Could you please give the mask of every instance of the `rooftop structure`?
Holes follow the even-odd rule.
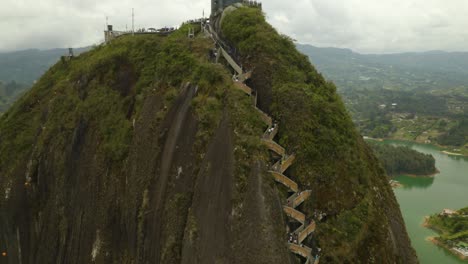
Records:
[[[212,8],[211,13],[214,14],[222,10],[226,7],[233,4],[242,2],[242,0],[211,0],[211,6]]]
[[[135,31],[131,30],[123,31],[116,31],[114,30],[112,25],[108,25],[106,30],[104,32],[105,39],[105,43],[107,43],[114,39],[123,35],[131,35],[154,34],[162,36],[166,36],[171,34],[172,33],[177,29],[173,27],[166,27],[158,29],[152,28],[144,29],[146,28],[139,29]]]
[[[445,216],[449,216],[457,214],[457,211],[449,209],[445,209],[439,214]]]
[[[214,15],[218,13],[220,11],[222,11],[227,7],[231,5],[237,4],[237,3],[246,5],[251,6],[253,6],[261,8],[262,4],[259,2],[255,0],[211,0],[211,4],[212,10],[211,14]]]

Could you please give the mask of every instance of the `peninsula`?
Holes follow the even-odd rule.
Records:
[[[445,209],[440,213],[427,217],[425,221],[424,226],[432,229],[441,234],[437,237],[431,237],[430,240],[434,243],[445,248],[462,259],[468,259],[468,207],[456,211],[449,209]]]

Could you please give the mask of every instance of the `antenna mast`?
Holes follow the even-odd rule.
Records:
[[[134,8],[132,8],[132,35],[134,35]]]

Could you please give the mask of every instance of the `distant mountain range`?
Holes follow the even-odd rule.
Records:
[[[43,50],[31,49],[29,50],[25,50],[6,53],[0,53],[0,114],[8,109],[18,97],[30,88],[36,80],[40,78],[47,70],[59,60],[61,56],[68,55],[68,49],[59,49]],[[73,49],[74,54],[77,55],[89,50],[91,47]]]
[[[445,88],[451,88],[459,86],[468,86],[468,52],[452,52],[434,51],[419,53],[378,54],[362,54],[354,52],[350,49],[328,48],[321,48],[308,45],[297,44],[299,50],[310,57],[312,63],[329,79],[333,80],[340,89],[347,89],[352,88],[361,89],[365,88],[372,89],[384,88],[398,90],[431,90]]]
[[[329,48],[321,48],[310,45],[297,44],[299,50],[310,57],[312,63],[329,79],[333,80],[340,89],[353,88],[366,88],[370,89],[381,88],[387,88],[401,90],[451,88],[468,85],[468,52],[454,52],[434,51],[419,53],[378,54],[360,54],[349,49]],[[68,49],[58,49],[42,50],[33,49],[6,53],[0,53],[0,81],[6,83],[14,81],[18,83],[30,85],[36,80],[62,56],[68,54]],[[90,47],[74,49],[74,53],[78,54],[88,51]]]
[[[43,50],[32,49],[6,53],[0,53],[0,81],[6,83],[14,81],[15,82],[30,85],[41,76],[54,64],[64,55],[68,55],[68,49],[59,49]],[[90,49],[90,47],[74,49],[76,55],[81,53]]]

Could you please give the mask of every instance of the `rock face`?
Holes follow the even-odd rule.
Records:
[[[285,190],[275,184],[266,166],[271,156],[259,140],[265,128],[249,97],[235,88],[226,67],[213,63],[210,53],[214,46],[209,38],[186,39],[188,27],[183,27],[169,37],[151,36],[122,37],[71,60],[57,63],[0,120],[0,251],[7,254],[0,258],[1,263],[301,263],[285,247],[286,231],[281,202],[287,195]],[[251,21],[265,23],[258,10],[243,8],[225,17],[222,32],[231,43],[239,47],[239,58],[255,69],[250,83],[257,90],[262,107],[283,124],[278,136],[281,143],[298,156],[290,174],[300,183],[312,189],[314,199],[300,206],[311,216],[317,208],[329,216],[317,225],[320,231],[310,243],[320,243],[324,253],[321,263],[416,263],[396,201],[386,181],[379,177],[380,170],[374,157],[359,137],[334,90],[286,40],[278,52],[285,56],[278,59],[273,53],[257,52],[255,58],[240,37],[229,32],[233,23],[248,27]],[[294,76],[280,87],[273,64],[288,57],[289,68],[303,68],[302,73]],[[258,36],[263,36],[263,32],[253,30],[247,38]],[[338,143],[323,135],[333,135],[339,138]],[[308,102],[317,103],[312,114]],[[247,20],[237,20],[243,15]],[[331,153],[330,146],[337,148]]]

